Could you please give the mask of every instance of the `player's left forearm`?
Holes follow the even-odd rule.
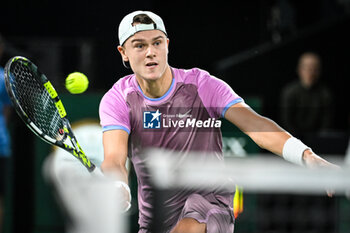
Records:
[[[232,106],[226,111],[225,118],[242,130],[246,134],[258,145],[263,148],[272,152],[278,155],[282,155],[283,147],[287,139],[292,136],[273,121],[269,119],[258,114],[245,103],[239,103],[233,106]]]
[[[254,142],[262,148],[268,150],[273,153],[282,156],[283,150],[284,145],[286,142],[291,136],[288,132],[284,130],[271,120],[267,118],[262,117],[262,119],[259,119],[259,125],[258,123],[256,132],[247,132],[247,135],[251,137]]]

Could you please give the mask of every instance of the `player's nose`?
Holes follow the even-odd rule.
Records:
[[[155,57],[156,55],[154,48],[151,46],[150,45],[147,49],[146,55],[149,59],[151,57]]]

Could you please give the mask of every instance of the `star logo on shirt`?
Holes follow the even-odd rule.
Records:
[[[161,117],[162,113],[159,112],[159,109],[155,110],[157,111],[144,111],[143,114],[143,127],[146,129],[157,129],[161,128]]]
[[[161,113],[159,113],[159,109],[156,109],[158,110],[154,113],[152,113],[150,114],[154,117],[151,119],[151,123],[152,122],[155,120],[159,121],[159,117],[161,116]]]

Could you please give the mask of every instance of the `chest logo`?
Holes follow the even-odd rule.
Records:
[[[157,129],[161,128],[161,114],[163,114],[159,112],[159,108],[157,111],[144,111],[143,114],[143,127],[146,129]]]

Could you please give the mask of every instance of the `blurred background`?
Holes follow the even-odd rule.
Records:
[[[169,64],[174,67],[181,68],[199,67],[224,80],[257,111],[282,125],[280,102],[283,88],[289,83],[297,79],[297,66],[300,55],[308,50],[318,53],[322,61],[321,82],[328,87],[333,96],[331,125],[324,132],[310,132],[302,136],[303,140],[321,155],[345,155],[349,140],[350,122],[349,104],[350,46],[350,0],[309,0],[305,1],[287,0],[207,1],[162,1],[158,0],[110,1],[103,0],[95,1],[72,0],[52,1],[47,0],[15,1],[4,0],[1,4],[0,32],[5,42],[4,50],[0,65],[4,67],[9,58],[16,55],[26,56],[40,67],[58,90],[65,104],[71,121],[86,119],[98,119],[98,105],[102,96],[118,79],[132,72],[123,67],[118,50],[117,29],[120,21],[126,14],[136,10],[150,10],[160,15],[164,20],[170,41]],[[64,220],[48,186],[43,179],[41,168],[45,157],[53,149],[35,138],[13,112],[9,127],[12,139],[12,156],[5,215],[4,232],[51,233],[64,231]],[[343,197],[328,198],[323,196],[263,195],[246,194],[246,209],[237,221],[235,232],[350,232],[350,210],[349,201]],[[228,126],[223,132],[225,150],[233,154],[249,156],[249,154],[264,153],[234,127]],[[88,91],[81,95],[71,95],[64,88],[65,77],[74,70],[87,74],[90,82]],[[137,211],[135,207],[130,214],[131,232],[137,232]],[[136,181],[132,172],[132,188],[136,193]],[[306,216],[313,216],[306,221]]]

